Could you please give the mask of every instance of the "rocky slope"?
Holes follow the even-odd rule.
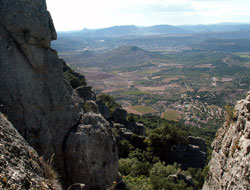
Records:
[[[58,57],[57,52],[50,48],[50,41],[56,39],[56,34],[51,17],[47,10],[45,0],[0,0],[0,93],[0,111],[5,114],[19,132],[32,147],[46,160],[50,159],[53,154],[56,168],[63,180],[66,187],[74,183],[86,183],[86,189],[94,188],[104,189],[112,185],[113,181],[118,179],[118,155],[114,140],[111,133],[110,126],[101,115],[94,115],[90,116],[85,114],[82,108],[85,100],[79,97],[76,90],[73,89],[63,76],[63,63]],[[98,171],[92,165],[93,157],[95,160],[95,164],[101,166]],[[79,166],[84,169],[84,173],[71,168],[76,168]],[[93,152],[89,154],[87,150],[93,150],[100,154]],[[94,130],[88,130],[91,126]],[[99,151],[105,149],[107,152]]]
[[[217,190],[221,189],[230,190],[250,190],[250,90],[247,95],[246,99],[238,101],[233,114],[231,114],[231,118],[228,118],[223,127],[218,130],[216,137],[212,144],[213,150],[214,148],[212,158],[210,162],[210,169],[209,174],[207,178],[203,187],[203,190]]]
[[[0,113],[0,189],[13,189],[17,190],[28,189],[55,189],[61,189],[61,187],[59,186],[55,175],[49,175],[49,172],[53,172],[51,168],[40,158],[34,149],[30,147],[20,134],[17,131],[10,122],[6,119],[4,115]]]

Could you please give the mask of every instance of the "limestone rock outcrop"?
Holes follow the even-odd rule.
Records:
[[[109,108],[104,104],[106,103],[104,103],[100,100],[95,102],[97,103],[98,106],[98,109],[100,113],[101,114],[102,114],[105,119],[109,120],[111,116],[111,114]]]
[[[112,184],[114,180],[117,176],[118,170],[118,164],[117,166],[118,158],[118,152],[115,141],[112,136],[112,132],[108,122],[99,114],[95,114],[91,112],[84,114],[82,120],[82,124],[79,125],[70,132],[68,140],[65,145],[66,150],[65,153],[66,169],[69,171],[66,173],[72,173],[76,174],[71,178],[69,183],[72,184],[81,181],[84,177],[84,182],[86,186],[85,189],[105,189],[109,188],[108,184]],[[81,162],[74,162],[77,160],[81,160]],[[98,179],[103,179],[100,181],[96,180]]]
[[[54,189],[57,190],[61,189],[56,180],[57,179],[46,179],[46,171],[43,164],[36,151],[27,144],[27,143],[8,120],[0,112],[0,189],[4,189],[6,190],[13,189],[17,190],[30,189],[39,189],[50,190]]]
[[[79,96],[85,100],[87,101],[88,100],[96,100],[96,94],[92,91],[92,87],[90,86],[83,86],[76,88],[76,90]]]
[[[85,152],[72,152],[66,148],[70,142],[88,142],[78,138],[74,139],[76,135],[72,134],[73,129],[84,125],[83,109],[82,108],[85,100],[80,97],[63,75],[63,70],[65,67],[65,63],[59,59],[56,51],[50,48],[51,40],[56,40],[56,34],[51,17],[47,9],[45,0],[0,0],[0,106],[0,110],[3,114],[7,115],[9,120],[29,144],[47,161],[53,154],[55,166],[60,175],[64,181],[69,182],[80,179],[79,183],[84,183],[87,178],[80,176],[79,171],[73,171],[67,170],[68,163],[78,165],[82,165],[87,158],[84,158]],[[90,142],[95,143],[95,147],[97,152],[105,146],[107,153],[110,157],[118,153],[110,149],[111,143],[107,139],[113,137],[110,135],[105,138],[95,138],[94,135],[87,138],[91,141],[81,147],[80,150],[89,149],[93,147]],[[106,187],[112,184],[105,184],[115,180],[118,176],[117,169],[117,165],[112,169],[100,171],[105,175],[110,176],[110,180],[103,179],[98,175],[94,177],[91,173],[95,173],[94,167],[89,166],[84,175],[88,173],[93,177],[92,182],[95,184],[99,183]],[[106,167],[112,168],[117,162],[116,156],[109,159],[114,162],[107,162]],[[92,120],[100,121],[99,116],[93,116]],[[96,164],[102,163],[104,159],[96,160]],[[105,121],[105,128],[111,127]],[[86,137],[83,133],[80,137]],[[95,142],[99,140],[103,143]],[[66,183],[65,186],[71,185]]]
[[[192,177],[188,176],[187,176],[184,174],[180,172],[175,173],[177,174],[171,175],[170,174],[169,178],[172,178],[174,181],[176,183],[181,180],[183,180],[187,185],[187,187],[191,187],[195,188],[195,187]]]
[[[197,168],[202,168],[205,166],[206,162],[206,158],[207,154],[206,153],[207,151],[206,144],[205,140],[199,137],[188,136],[188,144],[179,144],[175,149],[173,155],[174,155],[174,159],[172,160],[178,161],[176,162],[181,163],[182,167],[182,168],[187,169],[188,167]]]
[[[250,92],[248,92],[246,99],[237,102],[237,104],[234,109],[235,109],[236,115],[235,120],[232,118],[228,118],[223,127],[218,130],[215,140],[212,144],[213,150],[212,158],[209,164],[210,168],[208,176],[203,187],[203,190],[250,190]]]
[[[62,66],[56,52],[49,47],[51,40],[56,38],[56,35],[51,18],[46,9],[46,4],[44,0],[36,0],[38,1],[28,0],[21,1],[15,0],[0,0],[0,31],[1,35],[0,42],[0,50],[1,54],[0,59],[0,102],[3,106],[1,110],[9,119],[21,134],[28,142],[34,148],[47,159],[54,153],[58,164],[58,169],[63,168],[63,164],[61,161],[63,156],[61,148],[63,141],[71,127],[75,125],[78,121],[80,112],[79,103],[74,97],[73,89],[65,83],[62,71]]]
[[[127,115],[128,115],[126,110],[121,108],[117,107],[114,111],[112,115],[112,120],[115,122],[123,124],[127,122]]]

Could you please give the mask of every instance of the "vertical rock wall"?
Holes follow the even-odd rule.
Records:
[[[233,118],[228,118],[223,127],[218,130],[215,140],[212,144],[213,150],[212,158],[209,165],[210,165],[209,175],[208,176],[203,187],[203,190],[250,190],[250,92],[248,92],[246,99],[237,102],[237,104],[235,107],[235,116],[232,115]]]
[[[0,50],[1,54],[0,59],[0,104],[3,105],[1,109],[3,113],[7,114],[9,119],[28,142],[32,146],[42,155],[46,158],[48,158],[55,153],[59,168],[63,168],[63,163],[59,163],[62,157],[61,145],[70,128],[78,122],[79,118],[79,110],[77,103],[74,99],[71,87],[65,84],[63,76],[61,64],[56,52],[50,48],[50,41],[56,38],[56,33],[50,15],[46,9],[46,4],[44,0],[0,0]]]

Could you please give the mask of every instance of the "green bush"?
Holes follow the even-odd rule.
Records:
[[[131,170],[132,166],[136,161],[136,159],[135,158],[131,159],[132,158],[128,158],[124,159],[126,158],[121,158],[119,161],[119,171],[121,174],[126,176],[130,174],[132,170],[132,168]]]
[[[237,115],[236,111],[233,107],[228,104],[225,106],[225,111],[229,118],[229,120],[234,121],[238,120],[237,119]]]
[[[186,175],[191,175],[193,180],[195,184],[198,189],[202,189],[202,187],[204,183],[204,181],[207,175],[208,175],[209,167],[207,166],[206,165],[203,169],[199,168],[188,168],[186,173],[184,172]]]
[[[142,175],[137,177],[133,177],[129,175],[124,178],[127,185],[127,190],[153,190],[151,185],[150,178],[147,177]]]
[[[171,178],[168,176],[175,174],[176,174],[179,169],[177,164],[176,163],[173,165],[169,165],[165,166],[164,162],[159,162],[155,164],[154,165],[150,172],[150,180],[153,190],[181,190],[192,190],[192,187],[187,187],[187,184],[182,180],[176,182]]]
[[[119,160],[119,170],[122,175],[130,175],[134,177],[140,176],[141,175],[148,176],[150,168],[150,164],[148,162],[144,162],[140,161],[136,158],[129,158],[123,159],[123,158]]]
[[[166,153],[169,152],[170,155],[172,147],[178,144],[183,144],[187,143],[187,133],[184,131],[174,126],[168,125],[165,126],[151,130],[148,138],[146,141],[149,147],[148,146],[148,150],[153,152],[155,156],[157,156],[161,158],[161,160],[166,161],[167,161],[165,157],[166,157]],[[170,160],[169,160],[170,162],[172,161]]]
[[[120,140],[118,143],[119,157],[122,158],[127,158],[129,154],[133,149],[134,151],[134,146],[127,140]]]
[[[67,70],[69,71],[64,72],[64,77],[69,81],[71,85],[74,89],[80,86],[86,86],[87,84],[85,80],[84,76],[79,77],[80,75],[75,73],[75,72],[71,70]]]
[[[117,103],[113,97],[107,94],[99,94],[97,97],[97,101],[102,101],[109,109],[111,113],[114,112],[115,108],[119,107],[120,109],[121,107],[121,105]]]

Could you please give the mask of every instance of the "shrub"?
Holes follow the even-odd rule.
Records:
[[[134,151],[134,147],[133,146],[129,141],[125,140],[122,140],[118,142],[119,157],[122,158],[127,158],[129,154],[133,149]]]
[[[154,155],[155,155],[161,158],[161,160],[170,162],[171,163],[172,161],[170,157],[172,153],[171,152],[172,147],[178,144],[183,144],[187,143],[187,133],[184,131],[174,126],[169,125],[151,130],[151,132],[147,140],[145,141],[147,142],[149,147],[148,149],[154,153]],[[167,159],[166,156],[166,155],[168,155]]]
[[[236,150],[236,149],[240,150],[239,142],[240,138],[238,137],[236,138],[235,139],[232,146],[231,152],[231,156],[233,157]]]
[[[225,111],[230,121],[236,121],[237,119],[237,115],[236,111],[233,107],[228,104],[225,106]]]
[[[199,190],[200,188],[201,190],[204,183],[205,179],[207,176],[209,171],[209,167],[207,166],[206,165],[203,169],[197,168],[188,168],[187,172],[182,172],[185,173],[187,175],[191,175],[194,182],[197,188],[198,186]]]
[[[58,180],[59,178],[58,174],[57,173],[53,168],[52,164],[54,156],[54,153],[49,160],[45,161],[44,161],[43,157],[40,157],[40,159],[42,166],[44,170],[44,175],[45,179],[47,179],[50,185],[51,184],[53,187],[54,188],[59,190],[62,189],[60,184]]]
[[[64,77],[69,81],[71,85],[74,89],[80,86],[86,86],[87,84],[84,76],[77,73],[71,70],[68,70],[64,72]]]
[[[121,158],[119,161],[119,172],[123,175],[129,175],[131,172],[131,168],[132,164],[135,162],[135,159],[128,158],[124,159],[126,158]]]
[[[152,190],[152,185],[151,187],[150,179],[145,176],[142,175],[137,177],[133,177],[129,175],[128,177],[127,175],[124,179],[127,185],[127,190]]]
[[[123,158],[119,160],[119,170],[122,175],[130,175],[134,177],[136,177],[142,175],[147,176],[149,174],[150,164],[147,162],[142,162],[140,161],[136,158],[129,158],[123,159]]]
[[[154,165],[150,172],[150,179],[153,189],[154,190],[160,190],[158,189],[165,190],[181,190],[179,189],[186,190],[190,190],[193,188],[191,187],[187,187],[187,184],[182,180],[176,182],[171,178],[169,176],[177,173],[179,167],[178,166],[176,163],[173,165],[167,165],[166,167],[164,162],[159,162],[155,164]]]
[[[90,112],[99,113],[99,111],[97,107],[93,102],[89,101],[87,101],[87,102],[83,104],[83,108],[84,112]]]
[[[109,109],[111,113],[113,113],[115,109],[115,108],[120,107],[121,109],[121,105],[117,103],[113,97],[107,94],[99,94],[97,97],[97,101],[102,101]]]

